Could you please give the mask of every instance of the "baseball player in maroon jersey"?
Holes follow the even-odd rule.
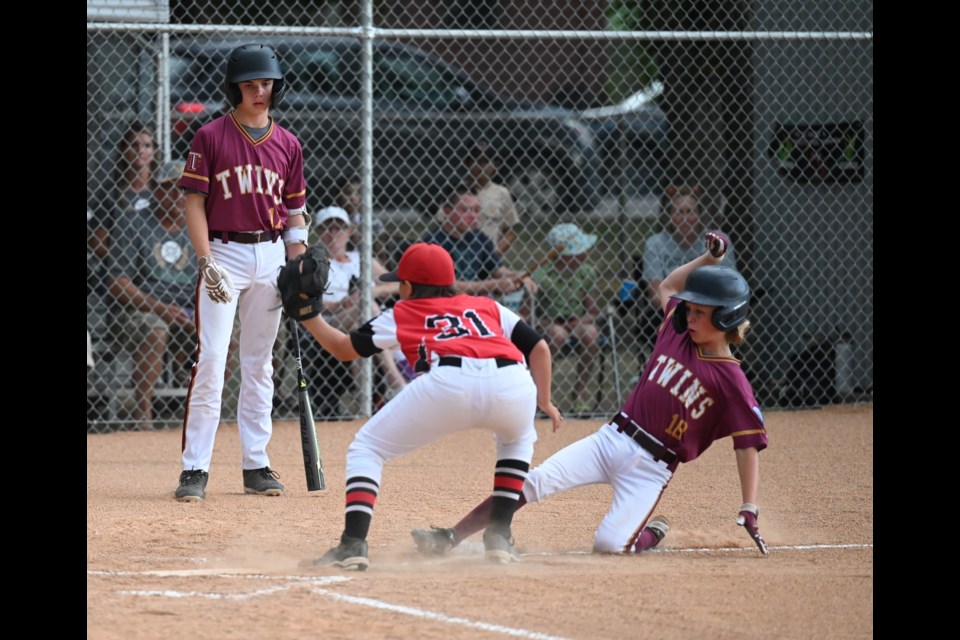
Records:
[[[434,243],[414,243],[404,252],[396,270],[379,276],[382,281],[400,282],[399,302],[348,335],[328,325],[319,314],[303,320],[303,324],[325,349],[342,361],[368,357],[399,346],[420,374],[361,428],[347,450],[345,526],[338,545],[312,563],[361,570],[368,568],[367,538],[385,462],[411,452],[449,433],[478,428],[492,430],[496,441],[497,459],[483,539],[488,560],[503,563],[515,560],[510,529],[513,513],[529,468],[537,435],[533,422],[537,406],[550,417],[555,432],[563,419],[551,401],[551,355],[545,340],[514,313],[491,298],[457,294],[453,287],[455,279],[453,259],[445,249]]]
[[[575,487],[603,483],[613,486],[613,503],[596,530],[593,551],[611,553],[638,553],[657,545],[669,530],[669,522],[661,516],[648,520],[679,464],[693,461],[717,439],[730,436],[735,451],[743,501],[736,522],[745,527],[763,554],[768,550],[757,529],[757,496],[759,480],[759,451],[768,446],[763,418],[751,388],[729,345],[742,343],[749,324],[747,314],[750,291],[745,279],[735,270],[716,266],[730,245],[727,237],[718,232],[709,232],[706,241],[708,252],[670,272],[659,287],[664,318],[651,356],[638,383],[619,413],[593,434],[562,449],[529,473],[517,507]],[[442,554],[481,528],[490,507],[488,500],[479,505],[452,528],[415,529],[411,532],[421,554]]]
[[[244,492],[265,495],[281,495],[285,489],[270,466],[266,448],[272,433],[272,350],[281,317],[280,299],[275,285],[277,273],[287,259],[305,252],[308,233],[301,143],[293,134],[278,125],[269,114],[270,108],[280,106],[285,89],[280,63],[271,47],[250,43],[232,50],[226,63],[224,90],[235,110],[201,127],[193,139],[179,186],[187,191],[185,211],[189,233],[199,264],[196,322],[199,344],[187,400],[182,441],[183,470],[175,496],[180,501],[203,501],[220,413],[225,369],[234,319],[239,309],[241,378],[237,414],[241,442]]]

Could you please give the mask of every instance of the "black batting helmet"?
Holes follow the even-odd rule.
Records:
[[[740,273],[730,268],[710,265],[696,268],[687,277],[684,290],[670,297],[686,301],[677,306],[673,318],[675,328],[680,332],[686,329],[686,302],[715,307],[711,320],[714,327],[725,332],[736,328],[747,319],[750,290],[746,281]]]
[[[228,56],[225,69],[224,90],[228,103],[235,107],[242,101],[242,95],[237,84],[243,81],[266,78],[274,80],[271,107],[280,107],[286,87],[278,58],[271,46],[259,44],[247,44],[235,48]]]

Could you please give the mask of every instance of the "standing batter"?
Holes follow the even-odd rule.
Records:
[[[665,315],[651,356],[635,389],[617,415],[593,434],[562,449],[529,473],[517,507],[578,486],[601,483],[613,486],[612,505],[595,532],[593,551],[612,553],[638,553],[657,545],[670,529],[665,517],[648,520],[679,463],[693,461],[717,439],[730,436],[735,450],[743,501],[736,522],[745,527],[763,554],[768,550],[758,531],[756,498],[759,484],[759,452],[768,445],[762,415],[739,361],[731,354],[730,344],[741,344],[749,325],[747,314],[750,291],[745,279],[735,270],[714,265],[722,259],[730,242],[722,233],[708,232],[706,253],[672,271],[660,285],[660,301]],[[489,501],[484,501],[452,528],[413,529],[413,538],[422,554],[442,554],[479,529],[489,510]]]
[[[291,258],[305,252],[307,236],[302,146],[295,136],[275,123],[268,110],[281,104],[285,86],[279,62],[271,47],[249,43],[230,52],[225,68],[225,94],[234,111],[201,127],[192,142],[179,185],[188,192],[185,208],[189,235],[199,262],[196,323],[200,341],[187,400],[182,443],[183,470],[175,496],[180,501],[203,501],[220,416],[225,368],[234,320],[239,308],[241,381],[236,415],[241,441],[244,492],[280,496],[285,489],[270,466],[266,448],[272,433],[272,351],[282,313],[275,285],[277,271]],[[207,294],[199,292],[201,281]]]
[[[360,429],[347,451],[345,526],[338,545],[313,562],[319,565],[331,564],[348,569],[367,569],[367,538],[385,462],[411,452],[450,433],[479,428],[493,431],[497,450],[493,490],[485,520],[481,525],[487,559],[504,564],[515,560],[510,525],[529,467],[537,434],[533,423],[537,406],[551,418],[554,432],[563,420],[551,400],[551,356],[546,342],[517,315],[490,298],[456,294],[453,261],[449,253],[436,243],[414,243],[404,253],[395,271],[380,276],[381,281],[400,282],[399,302],[348,335],[330,326],[320,315],[319,297],[301,303],[293,289],[301,279],[282,272],[279,283],[287,315],[299,319],[325,349],[342,361],[366,357],[400,346],[419,375]],[[288,264],[284,269],[300,275],[303,259]],[[530,369],[522,365],[525,357]]]

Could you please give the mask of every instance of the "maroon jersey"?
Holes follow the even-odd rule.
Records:
[[[621,409],[646,431],[676,453],[680,462],[690,462],[701,454],[717,439],[732,435],[734,448],[756,447],[759,451],[767,447],[767,436],[758,404],[738,360],[733,358],[704,356],[686,331],[679,333],[673,328],[672,317],[680,300],[670,299],[665,318],[659,329],[653,352],[635,388]]]
[[[420,360],[430,363],[437,356],[453,355],[474,358],[502,358],[523,362],[523,353],[509,340],[514,328],[521,319],[516,314],[492,299],[478,296],[458,295],[449,297],[402,300],[351,334],[353,345],[360,355],[369,356],[378,351],[399,346],[412,366]]]
[[[254,141],[231,113],[202,126],[193,139],[182,176],[178,183],[181,188],[193,189],[205,193],[208,229],[222,231],[283,231],[290,210],[300,210],[305,202],[302,147],[296,137],[271,119],[267,133],[258,141]]]

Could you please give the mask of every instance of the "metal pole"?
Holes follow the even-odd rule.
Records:
[[[172,153],[171,146],[170,115],[172,106],[170,102],[170,81],[169,66],[170,56],[169,33],[163,32],[160,37],[160,54],[158,62],[158,72],[159,80],[158,84],[157,117],[157,134],[162,152],[163,162],[170,162]]]
[[[373,7],[373,0],[366,0],[362,3],[361,34],[361,156],[362,163],[361,178],[361,240],[360,244],[361,272],[360,290],[361,294],[361,319],[365,320],[371,316],[372,302],[371,278],[372,242],[373,138],[372,110],[373,94],[372,82],[373,64],[373,42],[374,34],[372,25]],[[372,358],[363,358],[361,362],[359,387],[360,393],[360,413],[368,417],[372,415],[372,389],[373,379]]]

